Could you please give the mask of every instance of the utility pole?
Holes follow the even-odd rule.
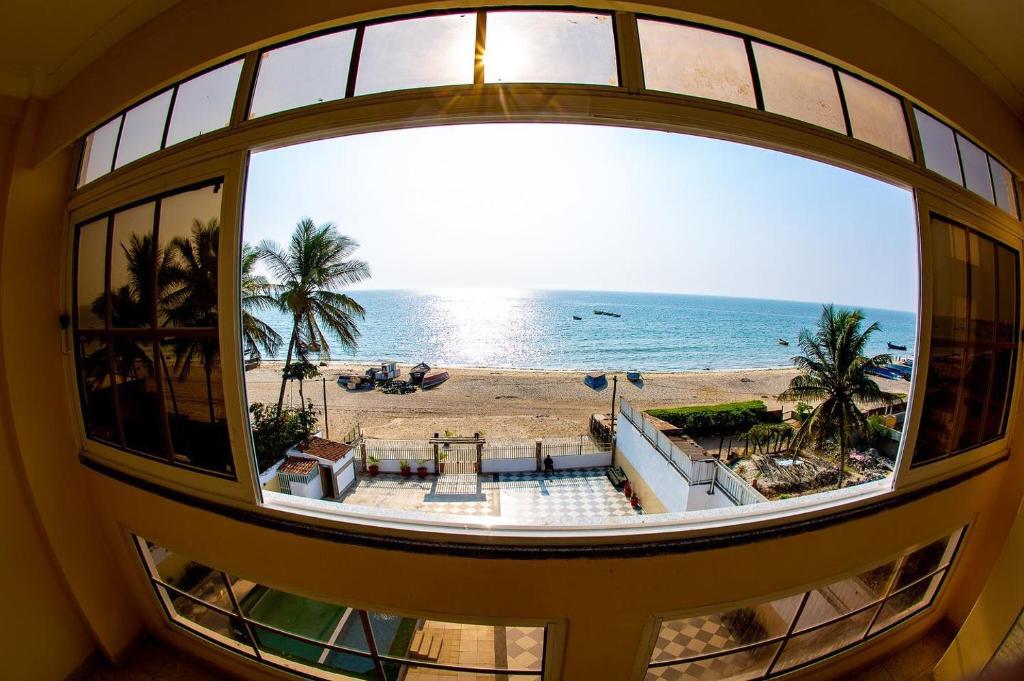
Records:
[[[329,439],[329,421],[327,403],[326,378],[322,377],[323,400],[324,404],[324,417],[325,431],[326,439]]]
[[[617,389],[617,375],[614,375],[612,380],[613,382],[613,388],[611,408],[611,433],[612,439],[614,439],[615,431],[615,409]]]

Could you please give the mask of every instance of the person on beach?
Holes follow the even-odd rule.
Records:
[[[544,475],[546,476],[554,473],[553,459],[549,453],[544,459]]]

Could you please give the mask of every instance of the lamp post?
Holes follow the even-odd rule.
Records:
[[[611,408],[611,429],[610,431],[612,439],[614,439],[615,431],[615,409],[617,390],[617,375],[613,375],[612,381],[613,383],[613,388]]]

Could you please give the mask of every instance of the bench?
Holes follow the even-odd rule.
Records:
[[[616,489],[621,489],[628,480],[622,468],[620,467],[609,467],[606,472],[608,478]]]

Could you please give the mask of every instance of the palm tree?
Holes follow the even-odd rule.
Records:
[[[346,347],[355,348],[359,334],[355,319],[364,317],[365,311],[355,300],[337,290],[372,276],[364,261],[350,258],[359,245],[353,239],[339,233],[333,223],[316,224],[308,217],[298,222],[286,248],[281,250],[273,241],[263,241],[257,250],[278,282],[273,286],[280,309],[291,313],[293,326],[288,346],[278,403],[280,413],[293,352],[297,351],[301,362],[306,362],[310,351],[318,353],[321,359],[330,358],[330,345],[324,329],[335,334]]]
[[[864,350],[871,335],[881,329],[877,322],[862,330],[863,313],[859,310],[835,310],[832,305],[824,306],[815,333],[805,328],[800,334],[798,344],[803,354],[793,358],[793,363],[804,372],[793,378],[788,389],[778,396],[780,401],[820,401],[800,426],[792,442],[793,451],[799,451],[810,443],[821,451],[831,442],[839,446],[838,488],[843,485],[848,448],[854,438],[864,433],[867,427],[867,420],[857,405],[892,404],[898,397],[881,389],[865,370],[874,367],[882,367],[891,362],[891,356],[886,354],[866,358]]]
[[[166,277],[168,283],[167,290],[159,300],[165,326],[178,327],[217,327],[217,265],[219,250],[219,220],[213,217],[205,224],[195,218],[189,237],[174,237],[167,247]],[[187,380],[192,364],[198,360],[204,367],[210,423],[215,421],[212,385],[212,370],[219,358],[219,344],[216,336],[197,336],[193,337],[176,337],[167,341],[174,349],[175,359],[174,369],[180,382]]]
[[[282,337],[269,325],[257,317],[256,313],[278,308],[277,302],[273,295],[273,288],[265,276],[255,274],[254,269],[260,257],[259,250],[247,243],[243,247],[241,264],[242,320],[242,332],[246,358],[261,359],[261,350],[271,356],[275,353],[283,341]]]

